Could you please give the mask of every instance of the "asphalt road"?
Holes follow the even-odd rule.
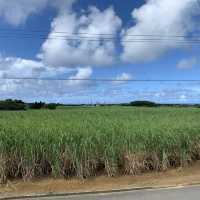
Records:
[[[126,192],[115,193],[92,195],[84,195],[76,196],[56,197],[34,198],[34,199],[41,200],[199,200],[200,198],[200,186],[190,186],[192,187],[180,188],[167,189],[149,190],[145,190]],[[29,198],[26,199],[29,200],[34,200],[30,198]]]

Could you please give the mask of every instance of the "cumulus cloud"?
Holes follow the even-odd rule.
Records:
[[[194,67],[198,62],[197,58],[193,57],[194,58],[190,58],[186,59],[187,58],[180,60],[177,64],[177,68],[182,69],[189,69]]]
[[[47,97],[58,99],[76,92],[80,95],[86,95],[85,89],[96,86],[89,81],[82,81],[81,79],[90,79],[93,73],[92,66],[106,66],[114,63],[117,58],[117,50],[115,41],[109,40],[105,34],[110,34],[115,38],[122,27],[122,21],[116,14],[112,7],[102,10],[95,7],[90,7],[80,13],[75,13],[71,8],[72,4],[77,0],[0,0],[0,17],[6,19],[7,22],[15,26],[25,23],[28,17],[41,11],[48,6],[52,6],[57,9],[57,14],[51,24],[51,29],[47,39],[43,43],[40,51],[37,56],[37,60],[33,60],[11,57],[5,57],[0,56],[0,78],[7,77],[41,77],[79,79],[81,80],[53,81],[35,80],[0,80],[0,93],[2,98],[7,97],[22,98],[24,97],[32,99],[34,97],[41,99]],[[170,49],[174,49],[180,47],[171,39],[167,39],[167,35],[181,35],[185,36],[192,32],[195,28],[193,22],[192,17],[196,12],[196,4],[195,0],[181,0],[177,1],[165,0],[147,0],[146,3],[139,8],[133,10],[132,15],[134,25],[122,31],[122,42],[123,52],[120,58],[126,62],[141,62],[154,60],[165,53]],[[172,95],[173,98],[183,98],[188,97],[185,91],[152,91],[148,92],[140,92],[133,94],[138,98],[148,98],[149,97],[161,99]],[[166,40],[149,43],[145,42],[131,43],[125,41],[133,39],[128,35],[138,35],[136,40],[144,40],[144,34],[158,35],[166,38]],[[113,81],[119,85],[109,84],[113,87],[120,87],[120,84],[132,78],[131,74],[123,73],[114,78],[119,82]],[[177,64],[177,68],[189,68],[196,64],[194,59],[184,59]],[[73,40],[57,39],[51,39],[57,37],[61,37],[65,32]],[[74,32],[73,36],[69,34]],[[116,92],[116,95],[121,94]]]
[[[24,23],[28,16],[37,12],[38,12],[43,9],[46,5],[48,0],[27,0],[12,0],[4,1],[6,0],[1,0],[0,3],[0,16],[6,19],[7,22],[11,24],[16,26],[22,23]]]
[[[129,80],[132,79],[132,75],[128,73],[124,73],[126,72],[123,73],[119,75],[114,79],[117,81],[113,81],[114,84],[118,84],[127,83],[125,82]]]
[[[56,77],[60,75],[67,74],[75,71],[78,69],[72,69],[61,67],[59,67],[55,69],[51,67],[44,65],[41,61],[35,60],[25,59],[18,57],[6,57],[0,56],[0,78],[41,78],[48,77],[46,78]]]
[[[163,87],[165,88],[155,89],[150,89],[142,88],[134,90],[134,94],[132,89],[131,88],[129,92],[127,91],[124,92],[128,99],[129,98],[131,101],[136,100],[148,100],[157,102],[168,103],[178,103],[185,102],[189,103],[198,101],[198,96],[199,98],[200,92],[198,91],[196,91],[192,88],[186,88],[188,89],[180,88],[169,88]],[[123,88],[121,88],[117,91],[116,92],[116,96],[118,95],[119,97],[122,93],[123,95]]]
[[[27,18],[31,15],[36,14],[48,6],[52,6],[56,7],[60,11],[70,7],[75,0],[0,0],[0,17],[4,18],[6,21],[12,25],[17,26],[25,22]]]
[[[194,21],[192,20],[192,16],[198,13],[197,4],[196,0],[181,0],[177,1],[165,0],[147,0],[147,2],[139,8],[134,9],[132,13],[132,17],[135,23],[133,26],[123,31],[122,44],[124,50],[121,57],[123,61],[130,62],[138,62],[151,61],[157,58],[168,51],[170,49],[178,48],[181,45],[174,41],[173,42],[173,38],[169,38],[166,36],[173,35],[181,35],[185,36],[189,33],[194,29]],[[131,35],[136,35],[138,36],[133,38],[141,41],[139,42],[130,43],[124,41],[131,40]],[[144,40],[149,38],[154,39],[161,37],[166,40],[150,42]],[[146,37],[141,35],[158,35],[158,37],[153,36]],[[182,40],[184,43],[185,39]],[[177,38],[174,39],[177,40]]]
[[[40,54],[38,55],[43,61],[45,63],[52,66],[73,66],[82,65],[80,66],[91,65],[95,66],[104,65],[108,65],[114,62],[115,56],[115,45],[113,41],[108,41],[104,42],[106,36],[102,34],[111,34],[116,35],[118,30],[121,26],[121,20],[115,13],[112,7],[101,11],[95,7],[90,7],[86,13],[86,11],[80,16],[73,12],[63,12],[58,15],[53,21],[51,25],[51,32],[48,39],[43,43]],[[79,36],[73,36],[73,40],[52,39],[56,34],[58,37],[58,32],[75,33]],[[84,38],[82,37],[87,37],[89,34],[90,38]],[[91,34],[95,37],[91,39]],[[86,35],[83,33],[87,33]]]
[[[41,72],[45,70],[45,67],[42,62],[38,61],[31,60],[19,58],[13,57],[5,57],[0,56],[0,76],[3,77],[9,77],[7,76],[14,77],[27,77],[40,74]]]
[[[196,91],[192,88],[174,88],[169,89],[165,88],[160,91],[153,91],[152,93],[148,93],[147,96],[148,97],[159,100],[167,102],[187,102],[198,101],[199,91]]]
[[[89,79],[91,77],[92,73],[92,68],[90,67],[86,67],[84,68],[78,68],[78,70],[76,74],[69,77],[69,79],[78,79],[76,80],[70,80],[66,83],[69,85],[74,85],[72,86],[76,85],[87,84],[91,81],[84,80],[85,79]],[[83,80],[81,80],[82,78]]]
[[[5,57],[0,56],[0,90],[1,98],[20,98],[30,100],[35,98],[40,99],[46,99],[50,98],[52,100],[55,96],[55,101],[58,97],[60,98],[65,95],[69,93],[73,93],[92,86],[90,81],[74,80],[58,81],[60,80],[35,80],[30,79],[22,80],[25,78],[48,78],[57,79],[61,78],[78,79],[88,79],[92,76],[92,71],[91,67],[77,68],[70,69],[62,67],[54,68],[45,65],[41,62],[36,60],[31,60],[19,58],[11,57]],[[9,79],[3,79],[8,77]],[[21,77],[22,79],[16,79]],[[17,78],[15,79],[10,79],[11,78]]]

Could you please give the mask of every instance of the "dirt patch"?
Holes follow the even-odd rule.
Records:
[[[126,176],[111,178],[102,176],[85,180],[75,179],[66,180],[62,179],[42,179],[29,182],[18,181],[8,182],[7,185],[0,186],[0,197],[17,195],[21,195],[51,193],[77,192],[90,191],[98,191],[114,189],[149,186],[173,186],[180,185],[195,184],[200,183],[200,161],[189,167],[169,170],[165,172],[155,172],[132,176]]]

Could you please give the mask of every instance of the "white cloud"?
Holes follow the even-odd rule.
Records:
[[[67,83],[67,85],[80,85],[87,84],[91,81],[81,80],[82,79],[90,79],[90,78],[92,74],[92,68],[90,67],[86,67],[84,68],[78,68],[78,70],[76,74],[69,77],[69,79],[80,79],[78,80],[69,80]]]
[[[142,36],[141,35],[156,35],[160,38],[159,36],[166,37],[169,35],[186,35],[192,31],[194,27],[192,16],[197,13],[197,4],[196,0],[179,0],[175,1],[169,0],[147,0],[147,2],[139,8],[134,9],[132,13],[132,17],[135,23],[135,25],[131,27],[124,31],[123,35],[122,40],[132,40],[130,35],[139,35],[139,36],[133,38],[139,40],[144,40],[141,42],[137,42],[132,43],[128,42],[122,42],[124,50],[122,56],[122,60],[133,63],[134,62],[138,62],[151,61],[157,58],[171,49],[180,47],[180,45],[171,38],[162,41],[156,42],[143,42],[147,37]],[[181,38],[174,38],[176,40]]]
[[[188,69],[192,68],[197,64],[198,60],[197,59],[193,57],[194,58],[184,59],[180,60],[177,65],[177,68],[182,69]]]
[[[151,92],[146,94],[147,99],[148,98],[152,98],[159,101],[168,102],[190,102],[198,100],[199,92],[194,90],[193,87],[189,88],[173,88],[169,89],[165,88],[160,90],[161,91],[151,91]]]
[[[7,22],[11,24],[16,26],[22,23],[24,23],[28,16],[32,14],[36,13],[43,9],[46,5],[48,0],[5,0],[0,0],[0,16],[1,16],[6,19]]]
[[[187,100],[187,96],[185,95],[180,95],[179,99],[180,97],[180,100]]]
[[[44,8],[48,6],[52,6],[56,7],[60,11],[70,7],[74,1],[75,0],[0,0],[0,16],[6,20],[6,21],[12,25],[17,26],[23,23],[25,23],[26,19],[31,15],[36,14],[43,10]]]
[[[95,7],[90,7],[89,10],[80,16],[75,13],[69,12],[65,12],[58,15],[53,21],[51,25],[52,29],[48,39],[43,43],[39,56],[43,61],[45,63],[52,66],[74,66],[81,65],[79,66],[92,65],[108,65],[114,62],[115,56],[115,45],[113,41],[109,41],[103,42],[106,36],[101,34],[111,34],[115,35],[121,26],[121,21],[119,17],[117,17],[112,7],[105,10],[101,11]],[[73,33],[82,34],[81,37],[88,37],[82,33],[88,33],[86,34],[90,35],[89,40],[93,40],[92,42],[87,39],[74,36],[74,40],[50,39],[53,37],[58,36],[58,31],[69,33]],[[92,39],[90,34],[94,34],[94,38]]]
[[[132,75],[128,73],[123,73],[119,75],[114,79],[117,81],[113,81],[114,84],[118,84],[127,83],[125,82],[129,80],[132,79]]]
[[[44,78],[48,77],[49,78],[57,78],[62,77],[60,78],[79,79],[88,79],[92,76],[92,71],[91,67],[77,68],[70,69],[62,67],[54,68],[47,66],[45,66],[42,62],[38,61],[12,57],[5,57],[0,56],[0,89],[1,98],[20,98],[29,100],[34,99],[51,99],[51,100],[55,97],[60,98],[69,93],[72,93],[80,91],[83,89],[92,87],[93,86],[90,81],[73,80],[63,81],[56,80],[52,81],[44,80],[22,80],[28,77]],[[1,79],[2,78],[22,78],[22,79]],[[69,75],[73,73],[75,75]]]
[[[54,7],[58,9],[60,13],[61,12],[64,12],[71,9],[72,5],[78,0],[47,0],[49,1],[49,5]]]
[[[5,57],[0,56],[0,67],[1,77],[8,77],[6,76],[13,77],[27,77],[40,74],[41,72],[45,70],[45,67],[42,62],[38,61],[31,60],[19,58],[13,57]]]

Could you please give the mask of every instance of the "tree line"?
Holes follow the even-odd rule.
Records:
[[[62,104],[50,103],[46,103],[41,101],[37,102],[38,101],[31,103],[25,103],[25,102],[21,100],[11,99],[8,99],[4,100],[0,100],[0,110],[18,110],[37,109],[48,109],[53,110],[57,108],[57,106],[99,106],[117,106],[115,105],[122,106],[126,106],[145,107],[159,107],[163,106],[176,107],[200,107],[200,104],[163,104],[157,103],[150,101],[133,101],[129,103],[113,104],[90,104],[92,105],[84,104]]]
[[[19,110],[36,109],[52,109],[50,110],[56,109],[57,105],[58,104],[52,103],[47,103],[43,102],[39,101],[41,102],[26,103],[21,100],[11,99],[7,99],[5,100],[1,100],[0,103],[0,110]]]

